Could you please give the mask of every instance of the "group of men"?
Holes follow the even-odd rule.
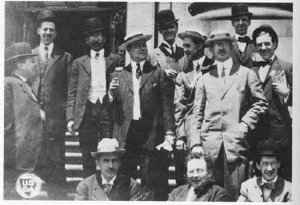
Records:
[[[225,31],[213,31],[210,35],[206,36],[196,31],[186,31],[178,34],[178,21],[171,10],[161,10],[156,17],[158,30],[163,38],[162,43],[149,54],[146,42],[153,36],[137,33],[126,36],[120,48],[126,49],[130,57],[128,64],[123,65],[124,60],[120,55],[108,53],[104,50],[107,36],[102,20],[96,17],[86,19],[83,30],[86,43],[90,49],[87,54],[73,60],[70,54],[59,49],[54,42],[56,35],[55,23],[57,19],[52,11],[45,10],[38,14],[40,45],[31,51],[29,43],[16,43],[6,49],[6,68],[5,95],[5,155],[5,174],[12,173],[6,182],[5,190],[10,190],[18,175],[25,171],[34,172],[46,182],[61,185],[64,181],[64,133],[67,129],[72,135],[78,131],[85,179],[77,185],[75,200],[138,200],[223,201],[291,201],[291,184],[282,178],[291,180],[291,118],[289,110],[292,104],[292,65],[279,59],[275,54],[278,43],[278,35],[270,25],[263,25],[255,29],[251,38],[246,35],[253,15],[243,3],[232,6],[232,24],[235,30],[235,35]],[[175,161],[175,174],[178,187],[171,191],[168,185],[170,157]],[[250,167],[256,169],[255,177],[247,180],[252,174]],[[141,177],[141,185],[135,181],[139,173]],[[178,44],[177,35],[182,41],[182,47]],[[273,182],[273,187],[262,186]],[[282,158],[286,159],[280,164]]]

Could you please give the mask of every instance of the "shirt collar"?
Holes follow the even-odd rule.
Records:
[[[104,175],[101,175],[102,181],[103,186],[104,184],[108,184],[113,185],[116,178],[116,176],[115,176],[109,181],[106,180],[103,176]]]
[[[162,44],[163,44],[167,45],[168,49],[172,49],[170,48],[173,47],[174,53],[176,50],[177,43],[175,38],[175,41],[172,46],[168,43],[167,41],[163,40],[162,39]]]
[[[231,69],[233,64],[233,62],[232,58],[228,58],[228,59],[222,62],[217,60],[215,60],[218,67],[225,67],[225,69]]]
[[[193,66],[194,70],[199,64],[201,66],[203,64],[205,57],[206,56],[201,56],[201,57],[192,61],[193,62]]]
[[[48,48],[49,53],[52,53],[54,47],[54,43],[53,42],[48,45],[42,44],[44,43],[40,43],[40,49],[43,51],[45,51],[44,47],[45,48],[47,46]]]
[[[134,71],[134,73],[137,67],[137,62],[136,62],[132,60],[131,62],[131,66]],[[141,70],[142,71],[143,71],[143,67],[145,63],[145,60],[144,60],[140,62],[139,62]]]
[[[269,183],[270,183],[270,181],[265,180],[262,176],[262,181],[261,179],[262,184]],[[275,183],[277,181],[278,177],[277,175],[272,181],[271,180],[271,183]]]
[[[101,51],[96,51],[92,49],[90,51],[90,55],[93,59],[94,57],[95,59],[96,53],[99,53],[99,57],[102,58],[104,57],[104,49],[99,50]]]
[[[247,37],[247,34],[243,35],[235,34],[235,39],[239,39],[241,37],[242,38]]]

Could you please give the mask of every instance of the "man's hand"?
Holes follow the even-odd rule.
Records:
[[[115,95],[115,93],[119,86],[119,78],[115,77],[114,77],[111,82],[109,88],[109,93],[113,98]]]
[[[280,82],[273,82],[272,85],[274,89],[277,93],[283,97],[285,97],[289,95],[290,90],[287,85],[286,83]]]
[[[74,127],[74,122],[75,121],[71,120],[69,122],[68,120],[67,127],[67,131],[71,133],[72,133],[74,132],[73,128],[74,130],[73,125]]]
[[[173,69],[169,68],[167,69],[165,69],[166,76],[171,79],[175,79],[178,73]]]

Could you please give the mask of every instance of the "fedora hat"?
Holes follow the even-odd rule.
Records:
[[[37,21],[39,22],[48,21],[55,22],[57,20],[56,17],[56,16],[52,10],[45,9],[47,10],[43,10],[38,13],[37,17]]]
[[[37,56],[37,55],[32,53],[32,50],[30,44],[26,42],[18,42],[14,43],[10,46],[5,49],[5,62],[10,62],[14,60],[16,60],[22,57],[30,57]]]
[[[104,24],[102,20],[96,17],[91,17],[93,18],[89,18],[84,21],[83,27],[83,31],[84,35],[88,35],[92,34],[96,32],[103,31],[105,29]]]
[[[107,153],[105,154],[111,153],[120,154],[124,154],[125,151],[126,150],[119,147],[119,142],[114,138],[103,138],[98,144],[96,152],[91,152],[92,157],[96,158],[97,157],[102,156],[100,155]]]
[[[210,45],[214,42],[217,41],[224,40],[233,42],[234,41],[235,41],[234,37],[228,32],[224,31],[219,31],[215,32],[212,32],[207,39],[205,43],[205,44],[209,46]]]
[[[172,10],[161,10],[157,15],[156,17],[157,25],[159,29],[163,29],[167,28],[174,23],[177,23],[178,19],[175,19],[175,18],[174,14]]]
[[[206,36],[202,35],[198,32],[194,31],[184,31],[186,32],[182,32],[178,34],[178,35],[180,39],[185,39],[183,38],[189,37],[193,38],[198,39],[201,41],[206,42],[204,41],[208,38]]]
[[[252,13],[248,11],[248,6],[245,4],[235,4],[237,5],[233,5],[231,9],[231,13],[233,18],[236,17],[247,15],[246,16],[252,17],[253,14]]]
[[[145,41],[145,42],[151,39],[152,37],[152,35],[148,34],[149,35],[145,35],[141,33],[136,33],[138,34],[133,34],[126,37],[125,38],[124,42],[119,46],[125,48],[127,48],[129,44],[130,45],[136,42],[141,41]]]

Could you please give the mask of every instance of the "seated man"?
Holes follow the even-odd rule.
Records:
[[[228,194],[226,190],[219,186],[215,184],[215,180],[213,178],[213,164],[209,158],[200,153],[189,153],[187,160],[187,179],[188,183],[180,186],[174,189],[169,195],[169,201],[232,201],[232,197]]]
[[[75,200],[119,200],[123,201],[134,200],[151,200],[152,194],[144,189],[133,179],[125,175],[117,174],[120,166],[120,157],[124,152],[125,150],[120,149],[118,141],[115,139],[108,138],[104,138],[98,143],[97,152],[91,152],[91,155],[95,158],[96,162],[97,169],[96,173],[86,178],[77,185]]]
[[[286,202],[291,201],[291,194],[292,188],[290,182],[278,176],[278,171],[280,167],[280,162],[278,149],[276,144],[273,141],[269,140],[258,145],[258,152],[256,166],[260,172],[262,176],[250,178],[246,181],[242,183],[241,188],[240,195],[237,201],[248,202]]]

